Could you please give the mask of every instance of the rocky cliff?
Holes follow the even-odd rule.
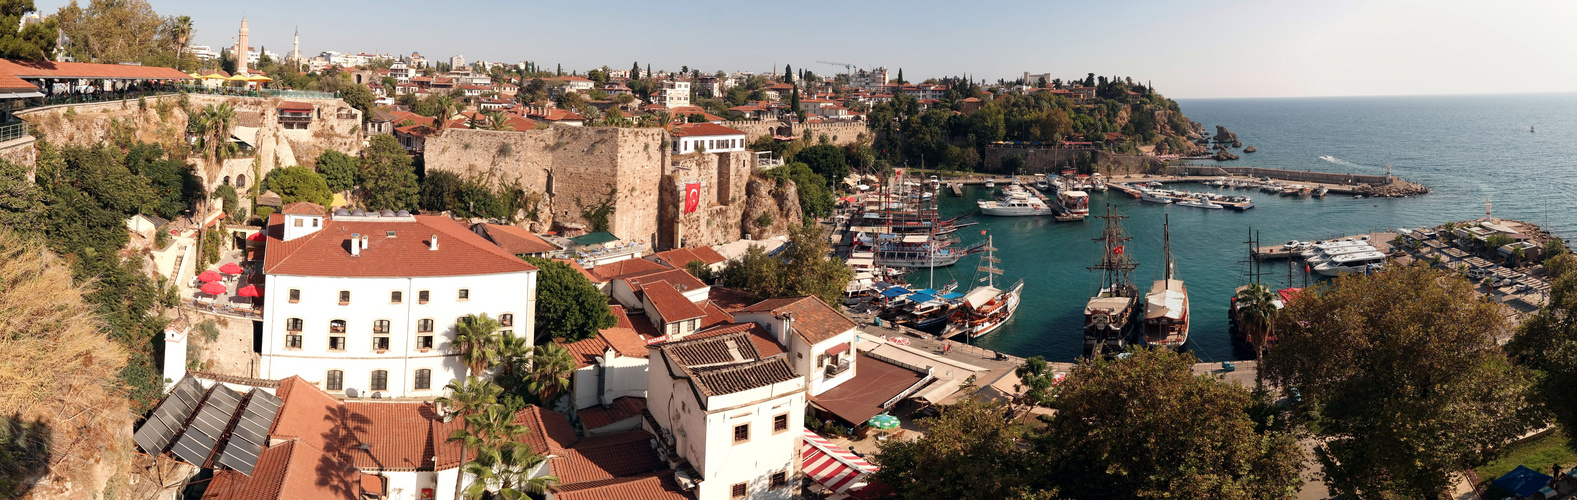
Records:
[[[786,234],[790,223],[799,223],[803,218],[796,184],[792,181],[777,181],[760,177],[754,177],[748,182],[746,203],[742,216],[742,234],[753,239],[761,239]]]

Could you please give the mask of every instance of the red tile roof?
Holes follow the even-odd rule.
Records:
[[[612,327],[601,330],[591,337],[572,342],[565,342],[555,339],[554,342],[570,351],[578,369],[596,365],[595,358],[603,356],[610,347],[621,356],[647,358],[646,340],[653,337],[643,336],[634,329],[621,306],[612,305],[613,313],[620,323]],[[650,324],[644,317],[641,323]]]
[[[593,283],[603,283],[596,276],[583,267],[577,262],[573,260],[558,258],[560,259],[552,259],[553,261],[563,263],[580,273]]]
[[[374,470],[431,470],[432,464],[427,459],[435,453],[431,426],[438,418],[435,408],[430,403],[388,402],[346,402],[343,407],[341,445],[345,458],[358,468]]]
[[[299,201],[284,205],[279,213],[290,215],[301,215],[322,217],[327,215],[326,211],[322,206],[309,202]]]
[[[768,312],[775,317],[780,317],[785,313],[793,313],[793,331],[813,345],[832,338],[858,326],[856,323],[815,297],[795,297],[768,299],[735,312],[735,314]]]
[[[724,262],[726,259],[709,246],[693,248],[678,248],[652,254],[645,257],[646,259],[661,263],[673,268],[684,269],[689,262],[699,260],[708,265]]]
[[[607,435],[589,437],[580,441],[550,461],[553,474],[565,485],[592,481],[597,481],[658,471],[666,466],[650,443],[654,436],[645,430],[638,429]]]
[[[703,330],[685,337],[688,339],[694,339],[725,335],[730,333],[745,332],[749,334],[752,345],[762,357],[769,357],[785,352],[784,348],[778,343],[771,333],[757,323],[727,323]]]
[[[681,292],[686,292],[706,287],[706,284],[682,269],[672,269],[663,267],[659,270],[618,276],[614,279],[621,279],[627,282],[633,291],[638,291],[648,284],[663,281]]]
[[[588,432],[612,424],[640,415],[642,410],[646,408],[646,397],[625,396],[614,399],[607,408],[596,405],[580,410],[577,413],[584,429]]]
[[[166,67],[46,61],[24,61],[5,59],[0,59],[0,74],[9,75],[22,78],[90,78],[188,80],[193,79],[190,75],[175,69]]]
[[[734,313],[751,305],[756,303],[748,292],[717,286],[712,286],[709,290],[708,298],[710,303],[715,305],[723,311],[730,313]]]
[[[38,87],[15,76],[4,74],[0,74],[0,91],[11,92],[25,92],[40,91]]]
[[[742,131],[721,125],[707,122],[709,123],[693,123],[677,125],[672,128],[671,135],[678,137],[705,136],[746,135],[746,133]]]
[[[601,264],[589,270],[591,274],[598,278],[592,281],[605,282],[610,281],[619,277],[655,271],[667,270],[667,267],[644,259],[627,259],[615,262]]]
[[[643,285],[641,291],[665,323],[670,323],[685,320],[706,317],[706,312],[692,302],[679,291],[666,282],[660,281]]]
[[[411,218],[392,218],[388,221],[342,221],[330,219],[324,221],[324,227],[316,232],[287,241],[283,240],[283,215],[275,214],[269,219],[265,272],[271,274],[348,277],[452,276],[528,272],[536,268],[472,232],[464,225],[443,217],[418,215]],[[368,248],[360,251],[360,256],[352,256],[344,244],[352,233],[370,236]],[[438,235],[438,250],[429,250],[430,237]],[[396,233],[394,237],[386,235],[391,231]]]
[[[531,430],[516,440],[529,444],[534,453],[562,455],[564,450],[578,440],[565,415],[535,406],[531,406],[517,413],[514,422]],[[447,438],[464,424],[459,418],[447,422],[435,421],[431,431],[435,450],[434,459],[434,468],[440,471],[460,466],[460,442],[449,442]],[[472,448],[466,448],[466,458],[475,458],[475,450]]]
[[[660,471],[642,475],[555,486],[551,488],[555,500],[691,500],[691,496],[682,489],[678,484],[673,471]]]
[[[203,500],[277,500],[283,498],[310,500],[353,500],[360,496],[361,488],[354,480],[354,469],[324,453],[298,441],[286,441],[266,448],[260,453],[252,477],[230,469],[216,470],[203,495]]]
[[[472,226],[473,231],[478,231],[487,238],[505,250],[516,255],[543,253],[556,251],[560,249],[557,245],[550,243],[526,229],[516,226],[486,223],[479,223]]]
[[[276,108],[280,110],[299,111],[312,111],[316,108],[312,104],[308,103],[293,101],[280,101]]]
[[[714,303],[709,299],[701,307],[706,312],[706,316],[701,321],[701,328],[706,328],[720,324],[733,322],[733,316],[722,309],[722,307]]]
[[[269,434],[270,439],[298,440],[324,453],[338,458],[341,431],[337,417],[342,405],[341,401],[297,376],[293,376],[282,381],[275,394],[283,401]]]

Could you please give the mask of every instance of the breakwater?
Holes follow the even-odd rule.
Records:
[[[1267,177],[1278,180],[1328,184],[1355,185],[1359,184],[1382,185],[1391,183],[1395,178],[1391,176],[1291,170],[1256,167],[1177,165],[1168,167],[1168,173],[1175,175],[1202,176],[1236,176]]]

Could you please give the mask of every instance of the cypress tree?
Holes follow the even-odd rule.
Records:
[[[898,71],[897,76],[897,83],[901,84],[905,84],[904,83],[903,71],[901,67]]]
[[[632,64],[632,68],[630,72],[629,79],[633,81],[634,80],[638,80],[640,77],[640,66],[637,61]]]

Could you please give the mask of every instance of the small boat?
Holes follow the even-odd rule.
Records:
[[[982,214],[992,216],[1033,216],[1050,215],[1054,213],[1054,209],[1035,197],[1026,194],[1019,196],[1013,196],[1005,200],[981,200],[976,203]]]
[[[1073,216],[1082,217],[1088,216],[1089,212],[1089,195],[1083,191],[1073,190],[1064,190],[1058,192],[1058,200],[1064,211]]]
[[[1366,252],[1335,256],[1329,261],[1314,266],[1313,270],[1322,275],[1331,277],[1367,271],[1374,264],[1382,264],[1386,258],[1384,253],[1375,250]]]
[[[1170,253],[1169,230],[1169,215],[1163,227],[1163,243],[1164,261],[1163,278],[1154,282],[1149,292],[1145,297],[1145,305],[1143,335],[1146,345],[1179,350],[1183,348],[1189,336],[1189,300],[1186,285],[1174,276],[1174,264]]]
[[[984,280],[989,284],[972,289],[961,298],[949,318],[949,324],[940,337],[947,338],[963,334],[967,339],[973,339],[990,333],[1011,319],[1020,302],[1020,295],[1025,282],[1022,278],[1005,290],[996,288],[994,281],[995,276],[1002,273],[1002,269],[994,266],[1001,261],[993,256],[995,249],[989,237],[985,249],[986,253],[981,260],[982,265],[976,271],[986,273]]]
[[[1329,191],[1328,187],[1322,186],[1312,192],[1315,197],[1324,198]]]
[[[984,186],[988,189],[994,189],[996,184],[995,183],[994,178],[988,178]]]
[[[1144,202],[1164,204],[1170,204],[1174,202],[1173,198],[1169,197],[1158,191],[1150,190],[1141,191],[1140,199]]]
[[[1196,208],[1215,209],[1222,209],[1222,206],[1205,199],[1183,199],[1175,203],[1176,206],[1192,207]]]

